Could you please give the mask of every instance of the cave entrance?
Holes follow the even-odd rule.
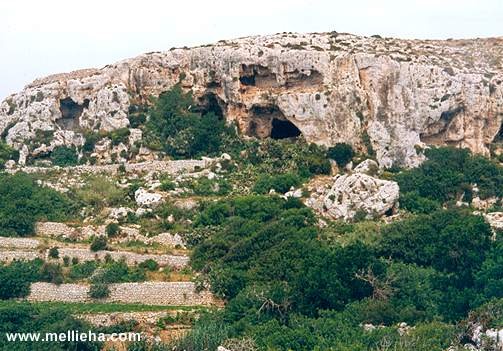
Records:
[[[287,120],[281,120],[273,117],[272,123],[272,127],[270,137],[273,139],[278,139],[295,138],[301,136],[301,131],[291,122]]]
[[[72,99],[68,97],[60,100],[60,110],[62,117],[55,122],[63,129],[75,129],[79,124],[79,119],[84,109],[89,107],[89,100],[87,99],[84,100],[83,104],[79,104],[72,100]]]
[[[224,120],[224,111],[223,107],[225,104],[222,99],[221,99],[214,93],[210,92],[202,96],[199,100],[199,105],[195,110],[203,115],[208,113],[212,113],[216,115],[220,120]]]
[[[259,65],[250,65],[242,64],[240,72],[240,78],[239,78],[241,85],[246,86],[254,86],[260,88],[270,88],[277,87],[278,85],[276,74],[274,73],[267,67]]]

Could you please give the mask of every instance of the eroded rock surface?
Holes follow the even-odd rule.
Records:
[[[385,215],[392,215],[398,206],[399,191],[399,187],[396,182],[378,179],[362,173],[339,175],[333,178],[333,182],[317,187],[305,204],[310,207],[323,216],[330,219],[339,219],[350,220],[355,218],[355,216],[362,216],[368,219]]]
[[[424,159],[420,150],[425,144],[452,145],[469,148],[476,153],[488,154],[492,143],[499,143],[503,135],[500,131],[503,115],[503,38],[436,41],[402,40],[374,37],[370,38],[332,32],[313,34],[286,33],[229,40],[190,49],[185,48],[145,54],[98,69],[90,69],[38,79],[0,104],[0,132],[9,144],[22,151],[20,162],[62,144],[81,147],[83,130],[108,131],[129,126],[128,116],[130,109],[167,90],[179,81],[185,89],[192,90],[202,110],[211,111],[237,123],[242,133],[259,137],[281,138],[301,135],[310,142],[327,145],[346,142],[363,151],[373,148],[380,166],[415,166]],[[53,135],[52,140],[43,140],[44,133]]]

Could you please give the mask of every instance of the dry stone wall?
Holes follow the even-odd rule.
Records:
[[[43,259],[47,258],[46,257],[46,253],[43,252],[33,251],[7,250],[0,250],[0,262],[11,262],[15,260],[22,261],[28,261],[33,260],[38,258]]]
[[[37,239],[23,238],[22,238],[0,237],[0,248],[4,248],[27,249],[36,249],[40,244],[40,243]]]
[[[66,256],[73,258],[78,258],[79,262],[88,261],[92,261],[97,259],[104,260],[107,255],[114,260],[119,260],[124,259],[128,265],[132,265],[140,263],[150,259],[154,260],[161,266],[169,266],[179,270],[188,264],[189,258],[188,256],[165,255],[147,254],[140,254],[124,251],[102,251],[94,252],[87,249],[75,248],[59,248],[59,255],[60,259]]]
[[[141,283],[123,283],[110,285],[110,297],[98,301],[102,302],[119,303],[133,303],[149,305],[174,306],[217,305],[218,302],[210,292],[204,291],[200,293],[196,292],[194,283],[190,282],[145,282]],[[71,284],[64,284],[58,285],[47,283],[38,282],[31,285],[31,291],[27,299],[28,301],[77,302],[92,302],[88,295],[89,285]]]
[[[124,164],[127,173],[157,172],[175,175],[180,173],[193,172],[199,169],[208,167],[214,160],[206,157],[201,160],[184,160],[162,161],[151,161],[136,163],[128,163]],[[83,165],[67,167],[39,167],[31,166],[8,170],[8,172],[13,173],[20,171],[27,173],[43,173],[60,169],[64,171],[69,171],[76,174],[84,174],[88,173],[93,174],[117,174],[119,171],[120,164],[112,164],[110,165]]]

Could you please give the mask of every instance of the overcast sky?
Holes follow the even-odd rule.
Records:
[[[159,0],[0,0],[0,101],[9,94],[17,91],[34,79],[50,74],[91,67],[98,67],[146,52],[166,50],[173,47],[198,45],[236,37],[259,34],[269,34],[286,31],[311,32],[335,31],[366,35],[378,34],[403,38],[469,38],[495,36],[503,36],[503,0],[251,0],[247,1],[231,0],[181,0],[175,1]]]

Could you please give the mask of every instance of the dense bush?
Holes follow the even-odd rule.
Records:
[[[63,273],[60,265],[56,263],[50,263],[46,262],[41,266],[39,271],[38,273],[39,277],[38,277],[40,281],[43,281],[55,284],[62,284],[64,279]]]
[[[108,135],[111,139],[113,146],[121,144],[119,143],[127,144],[130,133],[130,132],[129,128],[121,128],[111,131]]]
[[[51,160],[54,165],[65,167],[63,166],[73,166],[78,164],[78,158],[76,149],[72,147],[62,146],[57,146],[51,153]]]
[[[405,262],[432,267],[443,272],[455,273],[464,279],[464,283],[469,283],[468,279],[474,271],[480,267],[490,246],[491,229],[481,216],[475,216],[466,211],[458,210],[441,210],[428,215],[422,215],[406,220],[392,224],[383,230],[382,240],[380,244],[382,256],[389,257]]]
[[[139,267],[128,267],[125,261],[122,260],[118,261],[111,261],[107,263],[98,271],[93,275],[91,281],[96,284],[107,284],[116,283],[135,282],[144,281],[146,276],[143,268]]]
[[[494,162],[478,155],[472,155],[468,150],[449,147],[428,149],[425,153],[427,159],[420,167],[402,172],[396,175],[396,179],[399,184],[401,193],[404,198],[403,207],[413,212],[425,212],[441,203],[451,200],[456,200],[460,195],[465,194],[465,200],[470,201],[472,196],[472,184],[477,184],[480,191],[479,196],[484,199],[493,196],[503,197],[503,168]]]
[[[152,259],[149,259],[139,264],[139,267],[146,270],[151,271],[155,271],[159,269],[159,265],[156,261]]]
[[[353,159],[354,153],[352,146],[348,144],[344,143],[337,143],[336,145],[328,149],[328,157],[336,161],[337,165],[340,167],[344,167]]]
[[[32,177],[22,173],[18,173],[14,175],[0,174],[0,235],[5,236],[26,236],[32,234],[34,230],[34,225],[36,221],[44,220],[55,221],[63,221],[73,214],[75,208],[66,196],[59,193],[51,189],[38,186]]]
[[[110,290],[107,284],[99,283],[95,283],[97,284],[91,284],[88,293],[90,298],[95,299],[103,299],[109,297],[110,293]]]
[[[294,173],[303,178],[307,178],[313,175],[322,174],[330,174],[331,170],[331,166],[327,154],[326,149],[315,144],[308,144],[301,139],[292,141],[288,140],[280,140],[268,139],[259,141],[257,140],[247,142],[241,155],[239,156],[242,162],[251,164],[256,167],[256,171],[260,174],[275,174]]]
[[[120,232],[120,227],[118,223],[112,222],[113,223],[109,223],[106,227],[105,230],[108,237],[113,237],[117,236]]]
[[[213,156],[221,153],[226,138],[237,138],[234,128],[226,126],[225,121],[211,112],[203,114],[194,111],[195,103],[190,92],[185,94],[179,84],[168,91],[161,94],[155,102],[155,106],[150,110],[150,117],[146,125],[147,132],[145,137],[148,145],[154,149],[159,149],[176,158],[192,158],[202,156]]]
[[[327,248],[316,239],[317,231],[312,213],[298,201],[259,196],[249,196],[209,205],[201,212],[198,222],[223,225],[222,230],[196,247],[192,259],[193,266],[197,269],[208,270],[214,292],[231,300],[229,308],[239,310],[245,315],[245,310],[251,309],[257,311],[264,302],[262,298],[268,297],[280,304],[279,311],[272,309],[271,314],[293,311],[301,311],[306,314],[316,314],[318,309],[340,309],[349,301],[367,296],[372,292],[368,284],[355,278],[355,273],[360,269],[372,267],[378,272],[382,270],[382,266],[376,259],[371,249],[359,243],[345,247]],[[215,215],[215,209],[222,209]]]
[[[86,262],[74,264],[70,269],[69,273],[68,274],[69,279],[76,281],[90,277],[98,267],[98,263],[95,261],[86,261]]]
[[[93,240],[90,246],[90,250],[95,252],[97,251],[106,250],[108,246],[107,239],[105,236],[97,236],[93,238]]]
[[[0,268],[0,292],[0,299],[20,298],[28,295],[31,283],[39,279],[39,272],[43,262],[41,259],[28,262],[23,262],[15,261],[8,265],[1,265]]]
[[[12,149],[12,148],[2,141],[0,141],[0,170],[1,170],[5,167],[5,163],[9,160],[18,158],[19,154],[16,150]]]
[[[298,186],[301,182],[301,178],[297,175],[293,173],[285,173],[287,174],[273,175],[264,175],[260,176],[254,186],[253,191],[259,194],[264,194],[268,193],[272,189],[279,193],[285,193],[291,189],[289,188]]]
[[[51,247],[48,252],[48,257],[51,258],[55,259],[59,258],[59,251],[57,247]]]

